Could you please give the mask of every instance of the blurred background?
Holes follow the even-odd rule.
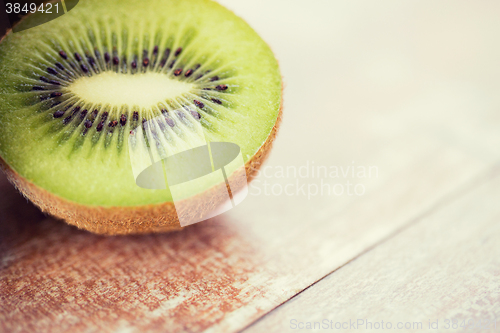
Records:
[[[219,1],[247,20],[270,45],[280,63],[284,80],[284,120],[271,159],[269,173],[290,165],[297,168],[314,162],[316,166],[378,166],[379,178],[354,179],[353,183],[363,184],[367,194],[384,196],[389,194],[378,186],[386,181],[400,179],[400,185],[412,192],[427,181],[437,186],[426,190],[439,192],[438,169],[453,153],[456,159],[442,173],[455,178],[457,186],[468,177],[460,174],[465,160],[486,165],[498,161],[500,141],[500,93],[500,30],[497,15],[500,5],[493,1],[470,2],[466,1],[308,1],[288,1],[285,6],[281,1]],[[316,217],[329,216],[352,198],[348,196],[300,195],[268,195],[267,200],[247,201],[245,215],[250,215],[251,207],[259,206],[259,218],[286,225],[298,215],[310,222]],[[283,178],[272,176],[267,182],[284,186],[294,181],[293,176]],[[321,179],[309,176],[300,183],[321,185]],[[401,177],[405,163],[414,164],[412,174]],[[253,185],[255,194],[263,189],[265,178]],[[324,179],[332,185],[346,182],[341,175],[339,179]],[[284,211],[275,209],[275,205],[285,207]]]

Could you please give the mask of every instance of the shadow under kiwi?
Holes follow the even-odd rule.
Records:
[[[168,250],[184,256],[194,255],[194,251],[200,251],[203,247],[216,248],[223,248],[225,240],[238,234],[237,228],[223,215],[192,225],[178,231],[156,234],[107,236],[95,234],[82,230],[44,213],[37,207],[19,193],[0,171],[0,269],[5,267],[6,261],[11,261],[18,247],[30,245],[33,251],[23,254],[40,256],[43,252],[53,256],[59,253],[85,251],[87,255],[95,254],[101,256],[103,251],[116,254],[132,250],[133,255],[139,254],[142,248],[153,248],[160,245],[168,244]],[[9,260],[4,260],[8,253],[12,253]]]

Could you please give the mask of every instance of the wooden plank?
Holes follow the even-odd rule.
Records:
[[[393,331],[399,324],[406,332],[428,330],[431,322],[436,331],[492,332],[500,329],[500,246],[498,240],[500,236],[500,169],[482,181],[481,186],[416,223],[397,236],[351,262],[320,281],[267,315],[243,332],[261,332],[310,331],[307,327],[316,323],[317,330],[345,326],[342,331]]]
[[[485,165],[456,150],[440,147],[434,142],[419,139],[413,142],[402,142],[389,149],[390,154],[382,154],[380,166],[389,171],[393,161],[386,156],[397,156],[401,159],[394,170],[374,180],[371,194],[351,199],[338,214],[327,211],[307,221],[281,209],[268,212],[268,219],[263,212],[255,212],[255,207],[265,207],[270,198],[263,196],[251,196],[240,210],[173,234],[120,237],[103,237],[90,234],[50,219],[35,222],[21,215],[4,215],[1,222],[2,245],[0,279],[2,302],[0,307],[1,327],[8,332],[26,331],[53,332],[70,330],[81,331],[143,330],[156,331],[234,331],[240,329],[400,228],[484,170]],[[11,212],[28,211],[30,206],[21,196],[13,199],[12,188],[1,191],[12,200]],[[325,198],[312,199],[311,215],[324,206]],[[289,196],[272,197],[284,208],[290,201]],[[247,209],[254,210],[253,216],[248,214]]]

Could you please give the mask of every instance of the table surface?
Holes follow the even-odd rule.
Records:
[[[310,331],[306,325],[331,325],[362,321],[359,327],[346,326],[344,331],[377,330],[376,324],[407,325],[404,331],[418,331],[437,324],[440,330],[476,332],[494,331],[492,320],[500,316],[500,129],[500,42],[499,2],[441,1],[338,1],[320,0],[307,2],[270,0],[220,1],[246,19],[271,46],[279,59],[285,82],[284,121],[271,157],[253,184],[245,201],[228,213],[171,234],[116,237],[96,236],[41,214],[0,175],[0,332],[150,332],[267,332]],[[475,327],[465,330],[463,321]]]

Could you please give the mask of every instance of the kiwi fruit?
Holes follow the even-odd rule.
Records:
[[[147,189],[136,185],[131,158],[131,135],[155,119],[160,119],[155,135],[163,138],[163,149],[173,153],[198,145],[200,141],[236,143],[241,150],[244,166],[227,175],[230,179],[243,172],[250,181],[269,152],[281,119],[282,81],[277,61],[269,47],[246,22],[222,6],[210,0],[150,0],[146,3],[133,0],[80,0],[72,10],[54,20],[35,26],[44,14],[39,12],[27,15],[19,22],[20,32],[9,31],[0,42],[0,165],[11,182],[28,198],[44,211],[80,228],[102,234],[125,234],[159,232],[181,229],[170,189]],[[183,199],[193,214],[200,214],[222,203],[216,192],[227,183],[206,183],[205,189],[187,193]],[[71,6],[72,0],[66,0],[66,5]],[[22,25],[35,27],[24,30]]]

